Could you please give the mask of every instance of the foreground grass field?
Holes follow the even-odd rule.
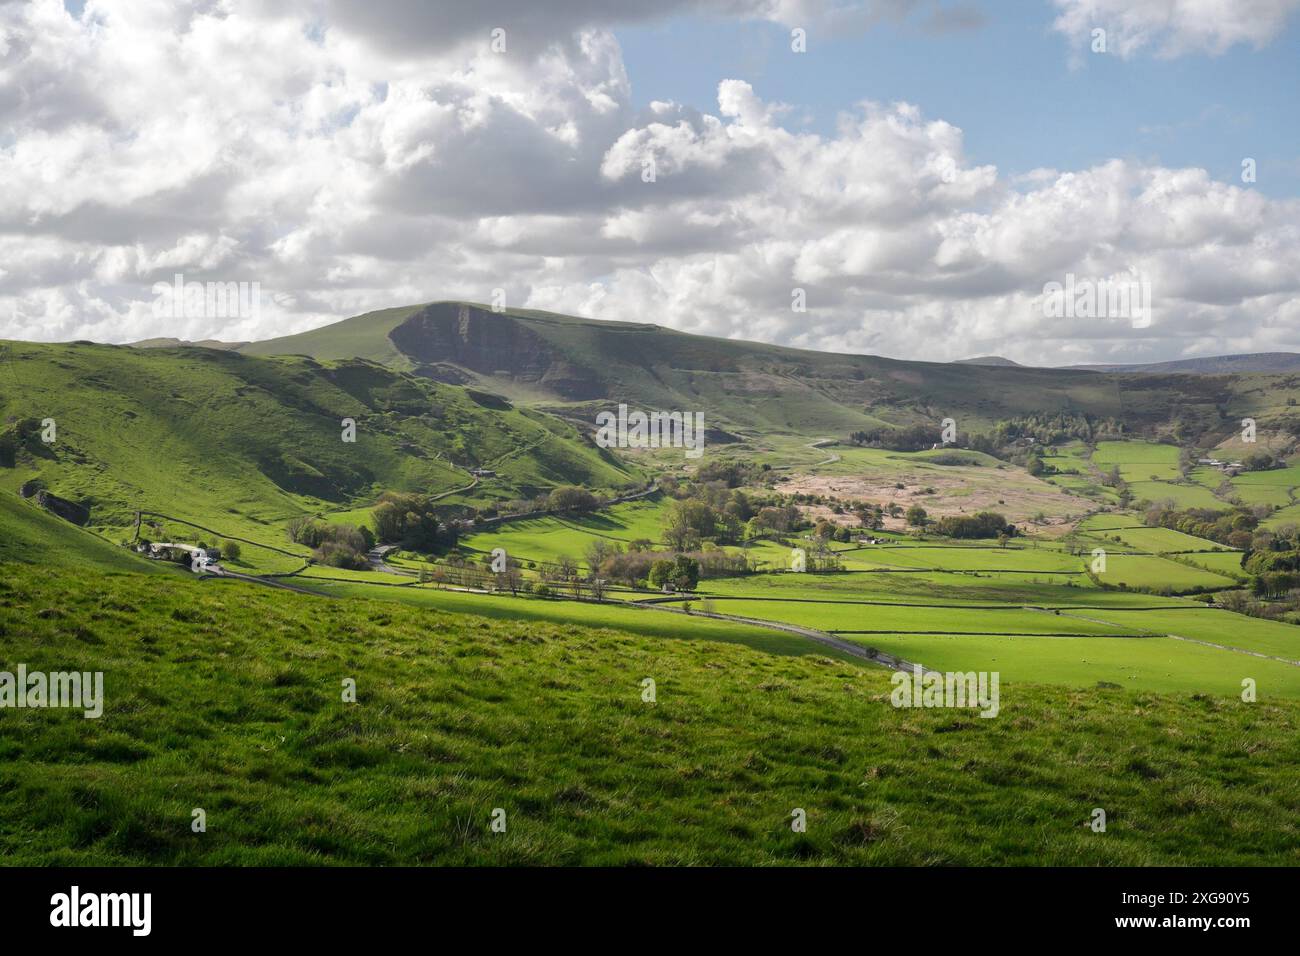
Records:
[[[893,708],[888,673],[820,656],[775,654],[730,641],[670,640],[569,624],[507,621],[362,599],[337,601],[185,576],[108,574],[88,588],[80,574],[9,564],[0,569],[0,625],[5,668],[104,670],[106,707],[99,721],[64,710],[0,710],[0,856],[14,864],[673,864],[1300,864],[1300,780],[1295,776],[1300,704],[1263,694],[1257,704],[1214,694],[1158,694],[1023,686],[1004,689],[1000,716],[985,720],[970,711]],[[1108,812],[1105,834],[1087,828],[1096,806]],[[357,704],[341,702],[343,679],[356,680]],[[807,833],[791,832],[793,809],[807,811]],[[193,809],[206,810],[207,831],[191,831]],[[494,807],[505,811],[506,832],[490,830]],[[657,702],[643,701],[643,679],[656,681]]]

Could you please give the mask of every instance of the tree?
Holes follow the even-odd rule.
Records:
[[[621,554],[623,548],[617,543],[601,538],[596,538],[588,546],[586,550],[586,557],[587,565],[592,574],[596,574],[608,560]]]
[[[239,542],[227,539],[222,541],[220,545],[220,550],[223,558],[230,561],[239,561],[242,555],[242,551]]]
[[[661,559],[652,565],[649,574],[649,580],[652,586],[661,587],[665,584],[672,584],[678,591],[693,591],[698,584],[700,573],[700,565],[697,560],[686,555],[679,554],[673,560]]]
[[[506,570],[496,575],[497,590],[509,590],[512,596],[516,596],[523,585],[523,577],[516,563],[512,560],[507,563]]]
[[[700,567],[698,560],[685,555],[677,555],[673,560],[663,559],[657,561],[651,566],[648,576],[649,583],[653,586],[661,588],[665,585],[672,585],[676,590],[685,591],[694,590],[699,581]]]
[[[572,512],[583,513],[593,511],[597,508],[599,503],[593,494],[582,488],[570,485],[557,487],[549,495],[547,501],[549,509],[558,512]]]
[[[286,530],[290,540],[295,543],[303,543],[303,535],[307,528],[314,523],[313,519],[309,516],[299,516],[290,520],[286,526]],[[155,526],[160,533],[161,527]]]
[[[666,559],[656,560],[651,566],[648,575],[648,581],[652,587],[661,588],[672,581],[674,565],[673,561]]]
[[[928,518],[926,510],[919,505],[913,505],[907,509],[906,516],[906,521],[908,525],[913,527],[922,528],[927,524]]]
[[[702,539],[714,536],[716,529],[717,519],[714,511],[705,501],[694,499],[673,502],[665,519],[664,539],[675,551],[694,550]]]

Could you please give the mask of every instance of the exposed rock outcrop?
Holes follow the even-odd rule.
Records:
[[[442,377],[431,371],[452,364],[485,376],[507,377],[539,386],[569,400],[589,400],[607,397],[606,386],[594,371],[574,363],[539,336],[507,314],[493,312],[462,303],[435,303],[417,311],[393,329],[388,336],[394,346],[432,377]]]
[[[39,489],[34,492],[34,499],[38,505],[64,520],[79,526],[84,526],[89,521],[90,511],[84,506],[58,496],[44,489]]]

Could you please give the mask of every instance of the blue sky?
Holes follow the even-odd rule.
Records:
[[[995,164],[1003,176],[1037,168],[1081,169],[1118,156],[1169,166],[1194,166],[1206,169],[1214,179],[1239,183],[1242,158],[1257,160],[1257,189],[1269,196],[1300,196],[1300,26],[1295,22],[1263,49],[1240,43],[1219,57],[1196,52],[1165,60],[1146,53],[1126,60],[1114,55],[1074,54],[1066,37],[1050,28],[1057,11],[1041,0],[1014,0],[983,7],[983,26],[944,33],[927,32],[918,22],[880,25],[852,36],[822,36],[811,30],[806,54],[790,53],[789,28],[768,22],[727,20],[694,16],[617,29],[636,104],[667,99],[715,113],[717,83],[724,78],[746,79],[761,98],[794,106],[784,125],[832,132],[837,114],[864,99],[913,102],[928,119],[943,119],[963,129],[969,164]]]

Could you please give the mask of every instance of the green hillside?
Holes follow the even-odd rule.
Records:
[[[0,857],[25,865],[474,864],[1296,865],[1300,796],[1293,765],[1300,704],[1266,696],[1256,705],[1211,695],[1003,687],[999,719],[983,720],[970,711],[891,707],[889,672],[820,656],[775,654],[733,642],[652,637],[570,624],[518,623],[358,599],[332,601],[229,582],[118,575],[81,588],[81,575],[8,564],[0,578],[0,627],[7,657],[35,668],[103,670],[104,715],[87,720],[77,711],[30,709],[6,713],[0,731]],[[1087,827],[1096,806],[1109,815],[1104,835]],[[356,704],[342,701],[343,680],[356,681]],[[793,810],[806,813],[807,833],[792,832]],[[191,830],[195,808],[206,813],[206,832]],[[505,832],[489,827],[496,808],[505,812]],[[655,680],[655,702],[643,700],[645,678]]]
[[[0,561],[15,562],[57,568],[80,569],[95,572],[153,572],[159,570],[158,565],[121,548],[89,531],[81,529],[8,492],[0,492]]]
[[[136,509],[172,515],[231,534],[283,544],[276,528],[291,517],[369,504],[385,489],[448,493],[475,483],[468,469],[483,466],[498,472],[473,489],[479,499],[519,497],[567,482],[612,489],[635,483],[639,476],[559,419],[474,392],[412,376],[361,359],[322,363],[305,357],[257,358],[226,351],[193,348],[148,350],[88,344],[44,345],[8,342],[0,373],[0,407],[10,459],[0,467],[0,489],[12,493],[31,481],[90,509],[90,527],[117,540],[132,529]],[[38,437],[43,419],[56,422],[56,440],[48,445]],[[355,420],[356,442],[343,441],[344,418]]]
[[[245,354],[308,354],[324,360],[356,354],[444,381],[473,381],[521,400],[562,404],[589,420],[595,409],[622,400],[646,407],[703,411],[707,425],[733,429],[806,434],[841,434],[890,422],[904,424],[954,417],[963,429],[1021,415],[1081,414],[1118,420],[1137,431],[1175,424],[1188,433],[1225,437],[1241,415],[1285,416],[1285,391],[1294,392],[1294,377],[1283,375],[1104,374],[1091,371],[899,361],[875,356],[830,354],[736,340],[686,334],[655,325],[590,320],[516,308],[497,313],[473,303],[437,302],[370,313],[310,332],[243,346]]]
[[[408,306],[367,313],[309,332],[268,340],[245,344],[239,349],[246,354],[262,356],[292,354],[309,355],[321,360],[364,358],[401,366],[401,354],[387,337],[389,332],[421,307]]]

